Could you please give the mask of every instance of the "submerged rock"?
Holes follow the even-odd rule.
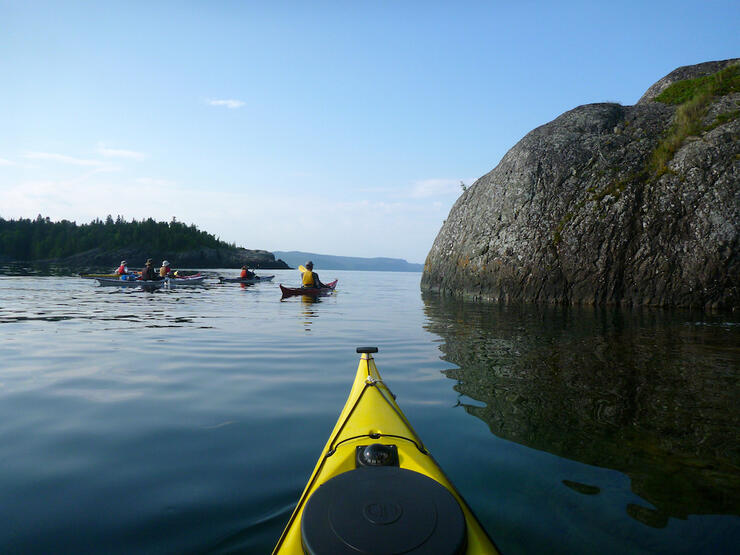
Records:
[[[580,106],[529,133],[507,153],[496,168],[476,181],[456,202],[439,233],[426,260],[421,288],[493,301],[536,301],[560,303],[614,304],[718,308],[740,308],[740,262],[738,254],[738,223],[740,219],[740,94],[739,59],[681,67],[653,85],[634,107],[608,103]]]

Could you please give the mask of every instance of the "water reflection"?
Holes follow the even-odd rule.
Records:
[[[29,329],[43,329],[45,323],[49,323],[54,334],[66,324],[74,326],[89,324],[97,331],[112,329],[123,329],[119,324],[132,323],[137,326],[155,328],[178,327],[189,327],[202,321],[208,321],[210,315],[192,308],[192,303],[201,296],[207,287],[160,289],[153,291],[137,288],[101,287],[96,282],[75,277],[54,275],[42,276],[7,276],[0,274],[0,324],[10,324]]]
[[[12,262],[0,264],[0,275],[13,276],[74,276],[83,271],[66,265],[55,263],[33,262]],[[110,271],[108,268],[101,271]]]
[[[303,295],[301,297],[302,312],[305,318],[303,322],[305,331],[311,331],[311,326],[313,322],[319,315],[316,305],[322,301],[319,297],[315,297]]]
[[[485,421],[496,436],[586,464],[618,470],[630,477],[632,491],[654,507],[631,504],[624,508],[631,517],[652,527],[665,527],[669,517],[716,514],[740,515],[740,423],[738,373],[740,358],[740,330],[737,318],[660,312],[562,307],[512,307],[481,305],[424,294],[427,328],[443,338],[444,359],[460,367],[445,372],[461,395],[460,403],[467,412]],[[585,495],[599,495],[599,484],[582,484],[564,479],[563,485]]]

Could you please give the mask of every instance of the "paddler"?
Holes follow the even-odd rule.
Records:
[[[168,275],[171,271],[170,263],[166,260],[164,260],[160,269],[159,274],[160,278],[162,279],[168,276]]]
[[[147,281],[152,281],[157,279],[155,272],[152,266],[152,259],[150,258],[146,260],[145,266],[142,270],[141,275],[141,279]]]
[[[320,288],[327,286],[321,282],[317,273],[313,272],[313,261],[308,261],[305,265],[306,271],[302,275],[302,288]]]
[[[122,260],[120,266],[116,269],[115,274],[119,275],[121,280],[131,280],[135,279],[134,275],[129,273],[127,266],[127,262],[124,260]]]
[[[242,266],[241,268],[240,279],[251,279],[255,277],[257,275],[253,272],[249,271],[247,267],[246,266]]]

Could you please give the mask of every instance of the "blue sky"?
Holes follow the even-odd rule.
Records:
[[[391,256],[422,263],[461,188],[491,170],[524,134],[578,105],[606,101],[634,104],[650,85],[678,66],[740,56],[740,1],[645,2],[405,2],[401,1],[289,2],[0,2],[0,217],[7,218],[46,216],[83,222],[107,215],[185,221],[247,248],[308,251],[349,256]]]

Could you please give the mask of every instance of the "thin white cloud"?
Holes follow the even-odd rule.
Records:
[[[102,165],[97,167],[90,173],[118,172],[122,171],[123,168],[119,167],[121,166],[108,165]]]
[[[146,154],[134,151],[129,150],[108,148],[102,145],[99,145],[97,151],[101,155],[105,157],[112,158],[121,158],[128,159],[141,160],[147,157]]]
[[[208,100],[207,103],[212,106],[222,106],[226,107],[230,109],[234,109],[239,108],[245,105],[245,102],[239,100],[231,99],[215,99],[213,100]]]
[[[171,186],[175,184],[171,181],[162,179],[148,177],[136,178],[135,182],[139,184],[153,186]]]
[[[10,166],[15,165],[15,163],[11,161],[6,159],[0,158],[0,166]]]
[[[56,153],[36,152],[29,152],[23,155],[25,158],[35,160],[46,160],[58,162],[66,164],[81,166],[102,166],[103,162],[98,160],[82,159]]]
[[[460,179],[455,179],[436,178],[417,181],[413,186],[410,195],[413,198],[426,198],[436,196],[445,196],[453,194],[458,195],[462,193],[462,189],[460,185]]]
[[[392,195],[398,193],[398,189],[393,187],[361,187],[355,190],[357,193],[372,194],[390,194]]]
[[[469,179],[463,180],[456,178],[452,179],[448,178],[432,178],[413,182],[410,187],[368,187],[355,189],[359,193],[385,195],[389,198],[408,199],[427,199],[433,197],[448,197],[452,196],[457,197],[464,191],[460,184],[462,180],[467,187],[473,183],[474,179]]]

